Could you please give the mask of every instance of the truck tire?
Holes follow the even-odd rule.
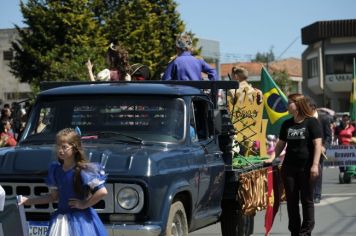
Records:
[[[253,234],[254,222],[254,216],[246,216],[241,213],[238,209],[238,204],[236,201],[232,200],[223,200],[222,203],[222,214],[220,220],[222,236],[248,236],[252,234]]]
[[[349,184],[351,183],[351,175],[347,173],[344,173],[343,180],[344,183]]]
[[[166,232],[166,236],[188,236],[188,228],[187,219],[184,207],[181,201],[175,201],[171,206],[167,223]]]

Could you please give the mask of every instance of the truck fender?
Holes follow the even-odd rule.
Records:
[[[188,225],[190,225],[191,215],[193,203],[192,196],[191,185],[185,180],[179,180],[171,185],[167,191],[163,202],[164,206],[163,205],[161,213],[162,219],[162,229],[166,229],[170,208],[173,203],[178,199],[182,202],[185,208]]]

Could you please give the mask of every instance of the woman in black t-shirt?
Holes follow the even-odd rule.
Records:
[[[322,133],[320,125],[317,119],[313,117],[313,113],[304,96],[300,94],[292,94],[288,96],[288,111],[293,117],[287,120],[282,124],[278,142],[275,149],[276,156],[277,158],[287,144],[286,152],[282,166],[282,178],[286,193],[287,208],[289,219],[289,223],[288,227],[292,236],[310,235],[315,225],[314,212],[314,189],[315,181],[319,174],[319,161],[321,153],[322,141]],[[299,208],[299,200],[302,203],[303,221],[301,219]],[[267,162],[273,161],[272,157]]]

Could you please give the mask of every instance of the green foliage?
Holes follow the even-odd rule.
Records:
[[[171,56],[175,55],[175,40],[176,36],[184,31],[184,25],[180,18],[180,16],[176,10],[177,4],[171,0],[114,0],[110,1],[97,1],[97,6],[101,4],[105,7],[98,7],[95,9],[110,9],[110,12],[98,11],[96,14],[104,16],[103,26],[108,35],[109,40],[115,42],[120,41],[125,46],[129,53],[131,63],[141,63],[147,65],[151,71],[155,72],[153,75],[154,79],[159,79],[159,75],[163,72]]]
[[[275,60],[275,56],[273,51],[273,47],[271,47],[269,51],[269,52],[262,53],[258,52],[257,53],[254,59],[252,59],[252,62],[257,62],[268,63]]]
[[[95,19],[94,15],[88,8],[89,4],[89,0],[69,0],[65,1],[55,0],[42,1],[34,0],[29,0],[25,5],[22,1],[20,5],[25,21],[29,28],[21,29],[16,26],[20,36],[18,40],[12,43],[12,47],[15,52],[15,58],[10,64],[11,72],[22,82],[29,82],[35,90],[41,81],[58,81],[81,80],[87,80],[88,75],[85,63],[93,54],[98,56],[98,65],[103,66],[105,62],[103,56],[105,50],[105,46],[109,44]]]
[[[290,94],[291,89],[292,85],[292,81],[291,81],[287,72],[287,71],[284,70],[282,71],[273,72],[272,75],[271,75],[276,83],[283,92],[283,93],[287,95]]]

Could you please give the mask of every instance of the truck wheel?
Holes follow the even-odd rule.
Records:
[[[233,200],[223,200],[222,203],[222,214],[220,220],[222,236],[248,236],[252,234],[253,234],[254,222],[254,216],[246,216],[239,212],[237,202]]]
[[[351,175],[347,173],[344,173],[343,179],[344,183],[348,184],[351,183]]]
[[[166,232],[166,236],[187,236],[188,234],[188,228],[187,219],[185,211],[183,204],[179,201],[175,201],[171,206],[167,223]]]

